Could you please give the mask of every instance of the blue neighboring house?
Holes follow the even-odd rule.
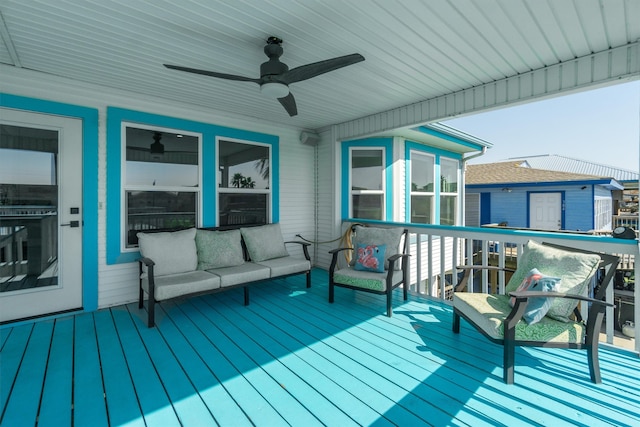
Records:
[[[510,227],[546,230],[568,230],[575,231],[610,230],[612,226],[614,192],[623,190],[623,185],[614,178],[537,169],[531,168],[526,161],[507,161],[503,162],[467,166],[465,188],[465,221],[467,226],[476,226],[488,224],[501,224]]]

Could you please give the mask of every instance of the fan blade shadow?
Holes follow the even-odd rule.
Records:
[[[292,93],[289,93],[286,97],[280,98],[278,98],[278,100],[285,109],[290,116],[292,117],[297,115],[297,108],[296,104],[295,99]]]
[[[309,79],[322,74],[347,66],[366,60],[361,54],[351,54],[345,56],[339,57],[305,65],[294,68],[283,74],[280,78],[285,84],[289,84]]]
[[[185,67],[167,64],[162,64],[167,68],[186,72],[219,78],[230,80],[241,81],[245,81],[249,82],[260,83],[260,79],[256,79],[242,76],[215,72],[211,71],[196,69]]]

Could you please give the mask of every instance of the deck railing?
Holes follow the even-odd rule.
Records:
[[[560,233],[509,229],[409,224],[403,223],[359,220],[356,222],[378,226],[407,228],[411,234],[410,249],[410,282],[412,291],[446,302],[450,301],[453,288],[457,282],[457,265],[496,265],[500,267],[515,266],[525,244],[530,240],[545,242],[581,249],[613,254],[626,258],[632,257],[638,260],[639,250],[638,240],[628,240],[582,234]],[[484,269],[476,279],[476,287],[471,286],[467,291],[503,293],[508,280],[504,273],[491,275]],[[607,343],[612,344],[614,335],[614,308],[607,308],[605,323],[606,329]],[[634,319],[640,319],[640,289],[635,285],[634,296]],[[608,302],[614,303],[614,285],[610,284],[606,297]],[[635,336],[640,336],[640,322],[635,321]],[[640,274],[640,265],[634,264],[635,278]],[[640,342],[635,340],[635,351],[640,353]],[[587,307],[582,307],[583,317],[587,316]]]

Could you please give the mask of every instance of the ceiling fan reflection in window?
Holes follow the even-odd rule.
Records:
[[[168,134],[166,135],[181,139],[180,145],[185,147],[181,150],[167,149],[162,141],[163,133],[158,131],[153,131],[152,136],[153,142],[145,146],[131,144],[127,143],[127,160],[144,160],[160,161],[168,163],[174,163],[197,164],[197,139],[192,137],[183,138],[181,134]]]
[[[297,106],[293,95],[288,88],[290,84],[306,80],[337,69],[364,61],[364,57],[357,53],[334,58],[300,66],[289,70],[288,66],[278,59],[283,54],[282,39],[275,37],[269,37],[263,51],[269,59],[260,65],[260,78],[253,78],[185,67],[176,65],[164,64],[165,67],[176,70],[230,80],[250,82],[259,84],[262,93],[278,100],[290,116],[297,116]]]

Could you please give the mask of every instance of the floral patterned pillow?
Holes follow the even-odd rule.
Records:
[[[553,292],[557,291],[561,279],[556,277],[551,277],[544,275],[534,268],[528,274],[517,289],[517,291],[532,291]],[[529,299],[523,318],[530,325],[537,323],[547,314],[553,302],[554,298],[540,298],[538,297]],[[511,307],[515,305],[515,298],[511,297],[510,301]]]
[[[386,250],[386,245],[375,245],[357,244],[355,258],[356,261],[354,266],[355,270],[363,271],[384,272],[384,262]]]

